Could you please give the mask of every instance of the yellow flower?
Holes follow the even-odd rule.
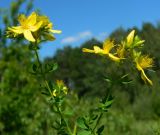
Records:
[[[33,37],[32,32],[34,32],[38,31],[41,26],[43,22],[41,21],[37,21],[37,15],[34,11],[29,17],[27,17],[24,15],[20,15],[18,18],[18,20],[20,24],[20,26],[17,26],[9,27],[8,30],[19,35],[19,34],[23,34],[26,39],[32,42],[35,42],[35,38]]]
[[[26,39],[32,42],[38,41],[38,42],[42,40],[54,40],[55,38],[52,34],[56,33],[58,34],[62,32],[59,30],[55,30],[53,29],[53,25],[49,20],[47,16],[43,16],[39,15],[34,12],[29,16],[27,18],[25,15],[21,14],[18,18],[19,24],[21,25],[17,26],[9,27],[6,33],[7,33],[7,37],[14,37],[14,38],[18,36],[23,34]]]
[[[65,85],[63,81],[64,80],[56,80],[57,85],[59,90],[60,90],[65,94],[67,95],[68,91],[68,89]]]
[[[116,51],[117,54],[119,58],[124,59],[125,55],[125,50],[126,52],[125,48],[125,44],[123,43],[119,45]]]
[[[101,49],[100,47],[96,46],[93,47],[93,50],[85,48],[82,49],[83,52],[92,53],[104,55],[106,55],[111,59],[114,61],[118,62],[121,60],[119,59],[121,58],[117,57],[111,53],[110,52],[113,47],[114,49],[114,45],[113,41],[110,40],[110,39],[106,39],[108,40],[105,40],[103,44],[103,48]]]
[[[42,21],[43,23],[41,27],[43,29],[42,34],[43,37],[49,40],[54,40],[55,38],[51,33],[55,34],[59,34],[63,31],[59,30],[54,30],[53,28],[53,24],[52,24],[47,16],[38,16],[37,19],[38,21]]]
[[[144,81],[146,84],[147,82],[151,85],[153,85],[152,81],[147,77],[144,71],[144,69],[148,68],[153,67],[153,59],[148,56],[149,55],[143,56],[139,54],[140,55],[136,55],[139,56],[135,58],[136,66],[136,67],[140,72],[141,70],[141,77]]]
[[[68,89],[65,85],[63,81],[64,80],[56,80],[56,84],[52,92],[52,95],[55,97],[62,97],[66,95],[67,95],[68,91]]]
[[[128,35],[126,39],[126,47],[129,48],[134,48],[134,47],[142,45],[145,41],[146,40],[142,40],[137,36],[135,36],[135,30],[132,30]]]

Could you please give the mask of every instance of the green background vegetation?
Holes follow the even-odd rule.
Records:
[[[25,2],[26,6],[25,14],[28,14],[32,7],[32,2],[21,0],[17,0],[17,2],[11,4],[10,10],[0,10],[0,15],[3,21],[4,27],[0,29],[0,106],[0,134],[5,135],[46,135],[55,134],[53,124],[55,121],[55,117],[51,107],[48,103],[46,98],[41,93],[40,84],[41,80],[30,74],[31,66],[35,59],[35,56],[29,50],[26,42],[21,39],[9,41],[5,36],[5,29],[9,26],[16,25],[17,23],[16,17],[20,10],[21,4]],[[144,53],[149,54],[154,58],[154,72],[147,72],[154,83],[153,87],[146,86],[141,80],[137,71],[130,70],[129,77],[133,82],[126,85],[115,85],[112,92],[115,98],[113,105],[107,114],[103,118],[102,123],[105,124],[105,135],[109,134],[112,135],[156,135],[160,134],[160,53],[160,24],[154,25],[148,23],[144,23],[141,29],[134,28],[139,36],[146,41],[143,50]],[[85,54],[81,51],[83,47],[90,48],[94,45],[101,45],[103,44],[95,39],[91,39],[80,46],[73,48],[69,46],[57,51],[53,57],[47,58],[42,62],[55,61],[58,63],[59,67],[57,71],[49,75],[49,80],[63,79],[69,88],[71,93],[65,101],[66,105],[71,105],[73,106],[68,108],[68,113],[72,113],[74,115],[73,122],[78,116],[83,115],[91,108],[96,105],[99,97],[103,96],[105,92],[108,88],[108,84],[104,81],[104,77],[110,77],[114,80],[116,80],[127,71],[129,71],[130,63],[126,63],[122,66],[109,61],[109,60],[101,57],[89,54]],[[115,38],[115,42],[118,42],[124,38],[130,30],[126,30],[122,28],[119,28],[111,33],[109,37]]]

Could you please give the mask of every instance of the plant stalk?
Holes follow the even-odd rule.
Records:
[[[41,74],[44,81],[45,85],[49,92],[52,98],[53,98],[53,95],[47,80],[46,79],[45,75],[43,71],[42,64],[41,64],[37,50],[35,48],[34,52],[35,50],[35,56],[36,54],[37,61],[39,65],[41,70]],[[56,105],[58,111],[62,120],[64,121],[68,131],[70,135],[72,135],[71,129],[69,128],[68,124],[65,119],[58,105]]]

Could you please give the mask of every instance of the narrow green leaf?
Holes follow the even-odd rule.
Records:
[[[102,133],[104,129],[104,125],[102,125],[99,129],[98,127],[97,134],[100,135],[102,134],[100,133]]]
[[[55,63],[50,66],[52,67],[51,70],[48,72],[51,72],[57,70],[58,66],[58,65],[59,64]]]

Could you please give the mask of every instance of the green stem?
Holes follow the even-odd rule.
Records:
[[[45,74],[43,72],[42,64],[41,64],[39,56],[37,50],[34,50],[36,55],[37,61],[40,67],[41,73],[43,77],[44,81],[45,79]]]
[[[96,135],[95,132],[95,130],[100,122],[101,119],[103,115],[103,112],[101,111],[99,116],[94,127],[92,131],[93,134]],[[110,85],[112,86],[110,86],[108,91],[105,96],[104,99],[108,100],[108,99],[111,94],[111,90],[113,86],[113,84]]]
[[[46,78],[44,73],[43,70],[42,65],[40,61],[39,56],[37,50],[34,50],[36,55],[37,60],[41,70],[41,74],[45,84],[52,98],[53,98],[53,96],[51,90],[47,81],[45,78]]]
[[[59,114],[62,120],[64,121],[68,131],[70,135],[72,135],[72,133],[71,129],[70,129],[68,124],[65,119],[61,111],[59,106],[58,105],[57,103],[56,106],[56,107]]]
[[[103,115],[103,112],[101,112],[99,116],[93,129],[92,132],[93,133],[95,134],[95,130],[98,125],[99,124],[101,119]]]
[[[47,88],[52,98],[53,98],[52,90],[51,90],[47,80],[46,79],[45,75],[43,71],[42,64],[41,64],[37,50],[34,50],[36,55],[37,61],[40,67],[42,77],[44,81],[45,85]],[[64,121],[68,131],[70,135],[72,135],[71,129],[69,128],[68,124],[65,119],[58,105],[56,105],[58,111],[62,120]]]
[[[76,135],[77,133],[77,124],[74,125],[73,135]]]

